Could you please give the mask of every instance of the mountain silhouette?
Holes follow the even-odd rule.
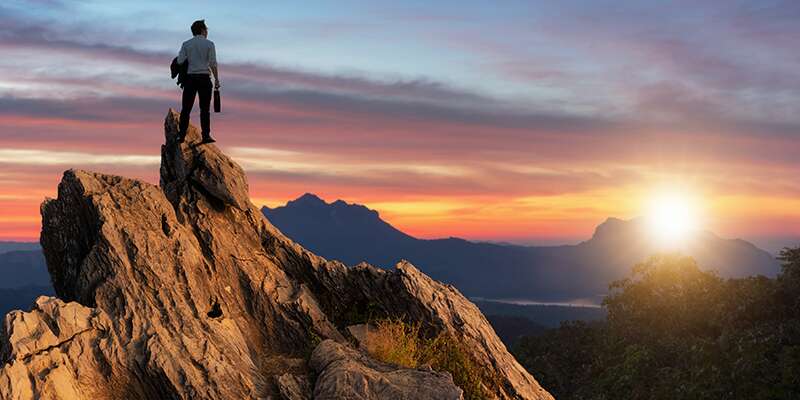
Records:
[[[321,253],[351,265],[366,260],[371,260],[380,265],[387,265],[398,259],[405,249],[419,246],[419,240],[404,233],[382,220],[377,212],[362,205],[348,204],[340,200],[329,204],[313,194],[307,193],[295,200],[289,201],[286,206],[273,209],[265,207],[261,210],[274,225],[287,228],[282,231],[290,237],[299,239],[302,244],[310,248],[316,248]],[[356,246],[359,241],[362,245]]]
[[[642,219],[626,220],[610,218],[598,226],[591,239],[574,245],[548,246],[541,247],[475,242],[457,238],[433,239],[419,239],[400,231],[381,219],[378,212],[358,204],[349,204],[341,200],[328,203],[315,195],[308,193],[282,206],[274,208],[263,207],[262,212],[273,224],[290,237],[315,253],[353,265],[363,261],[380,266],[391,266],[403,258],[408,260],[434,278],[454,285],[467,296],[489,298],[522,299],[559,302],[580,300],[595,303],[599,302],[610,282],[627,276],[633,266],[659,250],[647,237]],[[775,276],[779,269],[776,261],[770,254],[743,240],[721,238],[709,232],[698,232],[684,252],[694,257],[703,268],[717,271],[722,277],[739,277],[753,275]]]
[[[5,253],[13,251],[29,251],[40,250],[40,246],[39,243],[33,242],[20,242],[4,241],[0,241],[0,258],[4,252]]]

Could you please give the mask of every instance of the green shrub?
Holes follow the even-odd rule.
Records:
[[[486,397],[483,388],[482,371],[463,349],[461,345],[449,335],[443,333],[432,339],[427,340],[419,356],[421,365],[429,365],[435,370],[449,372],[452,376],[455,384],[464,390],[464,396],[465,400],[482,399]]]

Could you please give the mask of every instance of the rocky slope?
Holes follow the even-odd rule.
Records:
[[[41,243],[58,298],[40,297],[32,311],[7,314],[0,339],[0,399],[291,399],[351,397],[367,399],[390,398],[459,398],[461,393],[448,374],[423,369],[405,370],[380,363],[348,347],[352,339],[346,327],[364,320],[366,315],[401,317],[420,323],[430,335],[446,331],[461,342],[469,356],[483,367],[487,392],[500,399],[550,399],[550,395],[513,359],[480,312],[453,287],[437,283],[404,261],[390,271],[363,264],[352,268],[316,256],[285,237],[249,202],[247,181],[241,168],[213,145],[198,146],[199,132],[192,126],[184,144],[175,144],[178,116],[171,110],[166,117],[160,186],[126,178],[83,171],[66,171],[58,189],[58,198],[43,202]]]

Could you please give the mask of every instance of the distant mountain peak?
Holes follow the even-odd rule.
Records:
[[[359,243],[359,248],[344,254],[339,253],[337,258],[350,264],[355,264],[370,258],[370,252],[384,247],[391,243],[406,243],[415,239],[395,228],[381,218],[378,212],[360,204],[348,203],[341,199],[328,203],[313,194],[307,193],[297,199],[288,202],[284,205],[273,208],[263,207],[262,212],[271,222],[289,236],[306,245],[313,252],[328,253],[348,244]],[[397,260],[392,257],[391,263],[385,259],[372,261],[384,265],[393,265]],[[327,239],[321,241],[316,240],[323,237]],[[312,242],[316,244],[308,246]]]
[[[293,200],[288,201],[286,205],[273,208],[263,207],[262,210],[268,217],[276,212],[292,210],[296,212],[303,212],[307,213],[316,212],[320,212],[332,215],[339,212],[346,212],[350,218],[355,217],[363,221],[370,221],[374,223],[385,224],[387,223],[380,218],[378,211],[369,208],[363,205],[355,203],[347,203],[346,201],[339,199],[329,203],[315,194],[311,193],[306,193],[301,196]]]
[[[642,225],[643,219],[640,217],[629,220],[625,220],[614,217],[610,217],[596,227],[591,240],[601,240],[605,238],[616,238],[639,233]]]
[[[328,205],[323,199],[316,195],[312,193],[306,193],[294,200],[292,200],[288,203],[293,203],[305,205]]]

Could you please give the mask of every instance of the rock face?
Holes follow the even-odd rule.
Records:
[[[460,392],[447,373],[421,370],[405,370],[379,363],[347,347],[352,338],[346,326],[361,322],[366,314],[402,317],[421,322],[431,334],[446,332],[463,343],[468,354],[485,369],[487,392],[500,399],[547,399],[552,398],[510,355],[476,307],[452,287],[435,282],[407,263],[400,263],[393,272],[362,264],[351,268],[310,253],[281,234],[248,199],[248,186],[242,169],[213,145],[199,145],[199,131],[191,126],[185,143],[176,145],[178,115],[171,110],[166,117],[160,187],[136,180],[83,171],[66,171],[59,186],[57,199],[47,199],[42,206],[43,223],[41,241],[58,299],[41,297],[30,312],[13,312],[6,317],[0,341],[0,399],[274,399],[335,398],[345,390],[383,398],[408,398],[409,388],[426,389],[432,399],[458,398]],[[357,379],[359,386],[345,387],[346,379]]]
[[[438,373],[428,370],[398,369],[371,359],[353,349],[330,340],[325,340],[314,351],[309,362],[311,367],[319,373],[314,391],[314,399],[323,400],[354,399],[364,400],[397,399],[458,400],[463,398],[463,392],[454,383],[449,373]]]

